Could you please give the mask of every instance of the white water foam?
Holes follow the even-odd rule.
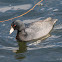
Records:
[[[54,44],[50,45],[52,44],[43,45],[43,42],[41,46],[39,43],[41,43],[41,40],[38,40],[38,41],[31,43],[27,45],[27,47],[28,45],[27,50],[35,50],[43,48],[51,48],[58,47],[62,47],[62,46]],[[11,50],[15,51],[19,49],[18,47],[8,47],[1,45],[0,46],[1,48],[0,49]],[[49,40],[47,41],[55,39],[61,37],[59,36],[52,35],[52,36],[45,40]],[[29,47],[31,46],[36,46],[34,47]]]
[[[44,8],[40,9],[43,11],[46,9]]]
[[[5,26],[7,24],[2,24],[2,26]]]
[[[29,47],[26,49],[31,50],[35,50],[43,48],[48,48],[59,47],[57,46],[61,47],[62,47],[62,46],[54,44],[53,45],[49,44],[48,44],[50,40],[53,40],[58,38],[62,36],[58,36],[52,35],[52,36],[46,39],[46,41],[49,41],[44,43],[40,40],[39,40],[35,42],[31,43],[28,45]],[[29,46],[34,46],[36,47],[32,47],[32,48]],[[41,41],[42,43],[40,46]],[[46,46],[43,45],[46,44]]]
[[[56,26],[55,25],[54,29],[62,29],[62,24],[60,24]]]
[[[58,46],[62,47],[62,46],[58,45],[48,45],[44,46],[39,46],[31,48],[32,47],[28,47],[27,50],[35,50],[43,48],[51,48],[58,47]]]
[[[31,23],[36,21],[40,21],[41,18],[45,18],[43,17],[38,17],[40,18],[32,19],[24,20],[23,23]]]
[[[58,11],[60,9],[55,9],[52,11]]]
[[[41,43],[41,40],[39,40],[35,42],[29,44],[28,46],[35,45],[39,45],[37,44]]]
[[[9,10],[26,10],[30,8],[31,8],[32,5],[30,4],[26,4],[22,5],[12,6],[8,7],[10,6],[5,6],[0,8],[0,12],[5,12]]]
[[[52,36],[46,39],[46,41],[53,40],[62,36],[58,36],[52,35]],[[35,46],[39,44],[40,42],[41,44],[41,40],[37,40],[37,41],[29,44],[28,46],[34,45]],[[47,43],[48,43],[48,42],[47,41]],[[42,44],[43,44],[43,43],[42,42]]]
[[[47,10],[52,10],[54,8],[50,8]]]
[[[20,48],[16,47],[8,47],[1,45],[0,46],[1,48],[0,49],[11,50],[18,50]]]
[[[47,41],[56,39],[60,37],[61,37],[61,35],[59,36],[53,35],[47,39],[45,40]]]

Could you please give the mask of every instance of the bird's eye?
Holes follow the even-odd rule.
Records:
[[[16,26],[15,24],[14,27]]]

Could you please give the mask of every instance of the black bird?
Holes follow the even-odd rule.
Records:
[[[32,23],[27,27],[25,25],[22,21],[18,20],[13,21],[11,25],[10,34],[15,30],[17,30],[17,32],[16,39],[20,41],[28,41],[40,38],[46,36],[52,29],[54,25],[57,20],[58,19],[53,19],[50,17],[44,20],[37,21]]]

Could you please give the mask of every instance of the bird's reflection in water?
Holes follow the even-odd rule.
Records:
[[[18,43],[19,48],[20,49],[16,50],[15,54],[16,52],[15,58],[18,59],[24,59],[26,56],[27,47],[26,44],[28,42],[23,42],[17,41]]]
[[[24,41],[20,42],[22,41],[17,41],[18,43],[19,49],[15,51],[16,55],[15,56],[16,59],[22,59],[26,58],[27,45],[27,42],[22,42]],[[28,44],[31,45],[36,45],[41,42],[41,41],[46,39],[46,38],[50,37],[50,34],[46,35],[45,37],[41,38],[40,37],[40,42],[38,38],[36,41],[32,40],[35,42]]]

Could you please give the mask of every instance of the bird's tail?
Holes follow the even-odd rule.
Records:
[[[57,19],[53,19],[50,17],[49,17],[43,21],[51,21],[54,25],[56,22],[57,21],[59,20]]]
[[[53,21],[53,25],[54,24],[59,20],[57,19],[53,19],[52,23]]]

